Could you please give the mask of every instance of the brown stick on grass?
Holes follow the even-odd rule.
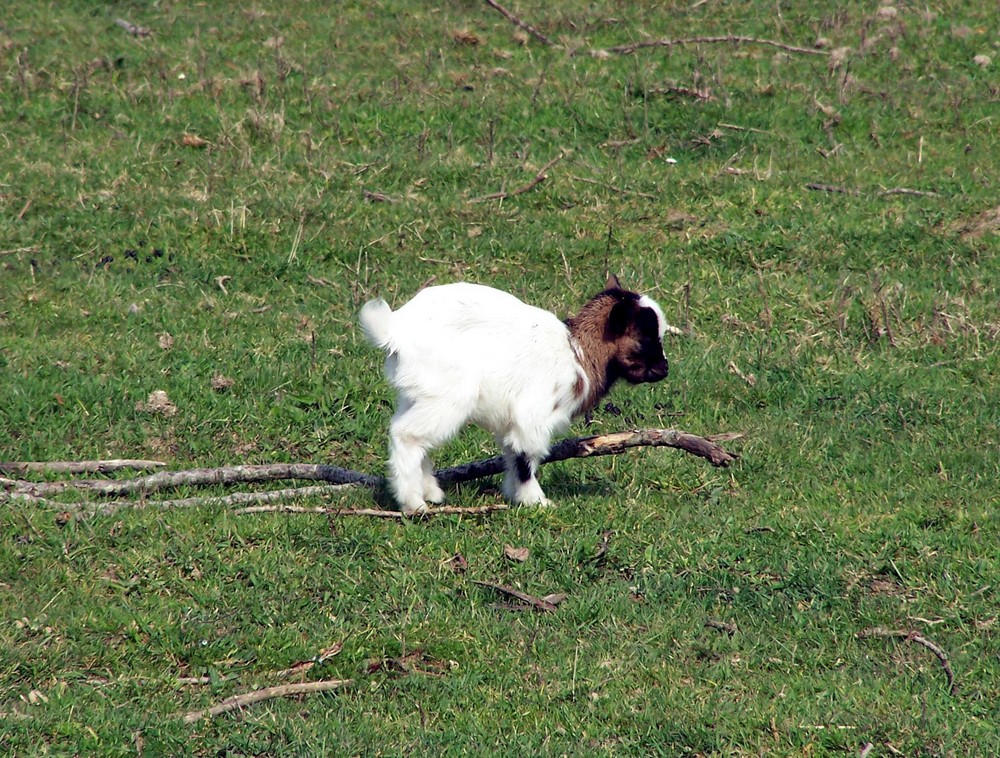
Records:
[[[500,191],[479,197],[473,198],[468,202],[478,203],[492,200],[501,200],[522,194],[529,191],[539,184],[547,179],[547,171],[553,166],[564,158],[569,155],[569,151],[564,151],[544,165],[530,181],[523,185],[511,191]]]
[[[174,508],[208,505],[236,505],[263,501],[271,504],[241,509],[239,513],[268,512],[314,512],[332,515],[356,515],[383,518],[401,518],[397,512],[372,509],[314,508],[273,504],[309,496],[325,496],[353,485],[377,489],[384,486],[384,478],[327,464],[282,464],[232,466],[165,472],[124,480],[71,480],[55,482],[36,482],[0,478],[0,501],[22,501],[61,509],[78,516],[107,514],[125,507]],[[672,447],[706,459],[714,466],[726,467],[739,457],[723,449],[718,443],[742,438],[741,433],[728,433],[705,438],[675,429],[643,429],[562,440],[553,446],[543,464],[575,458],[620,454],[634,447]],[[305,487],[168,500],[152,500],[145,497],[153,492],[185,486],[225,486],[276,481],[289,479],[322,481],[330,484],[320,487]],[[503,473],[504,460],[500,456],[436,471],[441,483],[459,483]],[[137,499],[100,505],[85,502],[63,503],[47,500],[43,496],[81,490],[105,497],[122,498],[132,496]],[[477,509],[444,507],[431,509],[428,515],[447,514],[467,514],[500,510],[503,506],[491,505]]]
[[[159,461],[123,459],[123,460],[35,462],[0,462],[0,472],[19,474],[23,474],[31,472],[44,472],[74,474],[87,473],[110,473],[122,470],[146,470],[166,467],[167,463]]]
[[[875,627],[862,630],[855,635],[860,639],[871,638],[898,638],[921,645],[931,651],[939,659],[946,676],[950,694],[954,696],[957,692],[957,681],[947,656],[943,649],[932,641],[921,635],[916,631],[900,630],[891,630],[881,627]]]
[[[216,705],[206,709],[185,713],[181,718],[184,724],[192,724],[206,717],[211,717],[273,698],[329,691],[351,684],[353,680],[324,680],[275,686],[237,695],[227,698]]]
[[[612,54],[625,55],[633,54],[639,50],[649,48],[682,46],[686,45],[723,43],[732,44],[750,44],[773,47],[788,52],[811,55],[828,56],[827,52],[819,49],[796,46],[772,40],[741,35],[723,35],[670,39],[665,38],[645,40],[633,43],[624,44],[604,49],[587,48],[572,50],[572,54],[583,54],[598,57],[607,57]],[[565,46],[556,43],[528,23],[494,0],[483,1],[517,26],[527,32],[544,45],[566,50]]]

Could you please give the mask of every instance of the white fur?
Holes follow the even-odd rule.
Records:
[[[548,503],[534,473],[549,450],[551,436],[564,432],[589,391],[589,382],[577,359],[577,349],[565,324],[550,312],[523,303],[512,295],[485,286],[461,283],[426,288],[394,313],[382,299],[366,303],[359,316],[367,340],[387,351],[385,374],[398,393],[398,405],[390,427],[389,475],[393,491],[404,513],[425,512],[425,501],[440,502],[444,496],[434,477],[428,451],[455,436],[468,421],[490,430],[502,449],[507,465],[503,492],[516,503]],[[531,475],[527,482],[519,481],[515,461],[519,453],[529,460]]]
[[[657,317],[659,326],[659,335],[662,341],[664,334],[668,332],[673,335],[683,335],[682,330],[668,323],[662,310],[658,303],[654,300],[646,295],[642,295],[639,300],[639,305],[653,310]]]

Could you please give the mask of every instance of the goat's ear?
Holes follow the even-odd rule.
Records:
[[[611,289],[622,289],[619,280],[615,274],[609,274],[605,287],[606,290]]]
[[[628,329],[634,320],[634,303],[629,299],[617,301],[612,307],[609,312],[605,330],[605,337],[607,341],[615,341],[622,337]]]

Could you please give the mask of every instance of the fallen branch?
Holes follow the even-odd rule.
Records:
[[[932,641],[924,637],[915,631],[899,630],[891,630],[881,627],[875,627],[859,631],[856,636],[860,639],[871,638],[898,638],[921,645],[930,650],[939,659],[946,676],[950,694],[954,696],[957,692],[957,682],[947,656],[941,647]]]
[[[260,702],[275,698],[329,691],[351,684],[353,680],[326,680],[320,681],[282,685],[270,687],[230,697],[209,708],[184,714],[181,718],[184,724],[192,724],[206,717],[211,717]]]
[[[500,191],[476,198],[472,198],[469,202],[478,203],[497,199],[502,200],[525,193],[547,179],[546,173],[549,169],[568,155],[570,151],[564,151],[544,165],[529,182],[509,192],[505,191]]]
[[[688,38],[666,39],[653,39],[601,49],[590,48],[572,49],[554,42],[533,26],[520,18],[494,0],[483,1],[517,26],[527,32],[544,45],[568,51],[575,55],[582,54],[597,57],[608,57],[612,54],[625,55],[633,54],[639,50],[649,48],[721,43],[736,44],[750,44],[774,47],[789,52],[813,55],[827,56],[828,52],[818,49],[795,46],[771,40],[741,35],[707,36]]]
[[[266,464],[262,465],[241,465],[158,473],[138,478],[117,481],[99,480],[71,480],[63,482],[18,482],[16,489],[34,495],[59,493],[71,489],[83,489],[103,496],[116,497],[138,493],[147,493],[186,486],[202,486],[225,485],[236,483],[256,483],[292,479],[325,481],[334,484],[350,484],[373,487],[380,483],[380,477],[364,474],[354,470],[324,464]]]
[[[241,509],[237,513],[278,512],[322,513],[345,516],[354,515],[384,518],[402,518],[398,512],[372,509],[314,508],[274,504],[278,501],[333,494],[349,487],[383,488],[385,483],[382,477],[332,465],[290,463],[286,464],[242,465],[163,472],[122,480],[72,480],[53,482],[38,482],[0,478],[0,502],[26,501],[59,509],[69,518],[75,515],[105,515],[125,507],[169,509],[210,505],[242,505],[248,503],[266,503]],[[721,447],[719,443],[742,438],[741,433],[729,433],[705,438],[674,429],[645,429],[562,440],[553,446],[543,464],[575,458],[620,454],[633,447],[672,447],[706,459],[716,467],[726,467],[739,457]],[[150,493],[181,487],[213,486],[269,482],[289,479],[323,481],[324,485],[167,500],[146,499]],[[503,473],[504,459],[498,456],[436,471],[436,475],[443,484],[459,483]],[[133,501],[96,504],[85,502],[64,503],[45,499],[47,495],[62,494],[70,491],[83,491],[109,498],[138,497]],[[502,504],[475,508],[442,507],[429,509],[427,515],[484,513],[505,508]]]
[[[110,473],[122,470],[144,470],[165,467],[166,463],[158,461],[144,460],[114,459],[116,460],[84,461],[25,462],[0,462],[0,471],[8,473],[21,474],[32,472],[45,472],[75,474],[86,473]]]
[[[555,604],[520,591],[514,588],[507,586],[484,581],[474,580],[473,583],[496,591],[514,598],[523,602],[539,611],[548,612],[556,611],[557,606]]]
[[[738,457],[725,450],[714,441],[725,441],[739,439],[743,434],[719,435],[713,438],[705,438],[672,429],[647,429],[585,437],[572,438],[561,441],[553,446],[543,464],[576,458],[618,454],[635,447],[673,447],[706,459],[716,467],[726,467]],[[501,455],[493,458],[453,467],[436,472],[437,479],[443,483],[457,483],[501,473],[504,469],[504,462]]]
[[[73,512],[78,516],[109,515],[124,507],[134,507],[138,505],[149,508],[164,509],[190,508],[195,507],[241,505],[246,503],[261,502],[274,503],[272,502],[328,495],[356,485],[341,484],[298,487],[257,492],[240,492],[225,496],[194,497],[169,500],[147,500],[138,504],[114,502],[96,506],[88,503],[79,503],[69,504],[46,501],[51,505]],[[258,506],[259,508],[279,510],[283,506]]]

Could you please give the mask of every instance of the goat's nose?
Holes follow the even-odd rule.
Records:
[[[668,362],[664,359],[662,362],[655,365],[649,370],[650,378],[651,381],[658,381],[667,377],[669,372]]]

